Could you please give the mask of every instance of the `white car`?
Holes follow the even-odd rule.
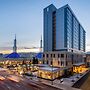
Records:
[[[65,80],[62,79],[64,78],[60,79],[60,83],[61,83]]]

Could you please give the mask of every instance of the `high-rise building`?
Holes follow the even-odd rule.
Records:
[[[85,35],[86,33],[84,29],[78,20],[73,12],[69,6],[70,5],[66,5],[58,9],[52,4],[50,5],[44,9],[44,30],[43,34],[44,38],[43,39],[44,43],[43,47],[44,51],[43,56],[43,62],[44,64],[48,64],[49,66],[62,67],[60,68],[64,67],[68,69],[68,68],[72,70],[74,71],[72,72],[80,72],[80,73],[82,72],[81,67],[84,68],[85,66],[85,41],[86,35]]]
[[[13,49],[13,52],[17,52],[17,45],[16,34],[15,36]]]
[[[58,9],[52,4],[50,5],[44,9],[44,52],[53,51],[63,51],[78,52],[85,52],[85,36],[86,38],[85,33],[86,33],[84,29],[78,20],[73,12],[69,6],[70,5],[66,5]]]

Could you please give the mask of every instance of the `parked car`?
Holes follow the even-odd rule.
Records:
[[[63,81],[63,77],[61,80],[60,78],[60,83],[64,82]]]

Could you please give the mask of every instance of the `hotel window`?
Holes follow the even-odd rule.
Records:
[[[68,55],[68,59],[70,56],[71,55]]]
[[[55,54],[53,54],[54,59],[55,58]]]
[[[58,66],[60,63],[60,61],[58,61]]]
[[[77,57],[79,56],[78,54]]]
[[[47,59],[48,58],[48,54],[46,54]]]
[[[64,54],[61,54],[61,58],[64,58]]]
[[[43,59],[43,63],[44,65],[44,61]]]
[[[66,65],[67,67],[68,63],[66,60]]]
[[[52,53],[51,56],[52,58]]]
[[[61,66],[64,66],[64,62],[62,60],[61,62]]]
[[[58,55],[58,59],[60,57],[59,53]]]
[[[44,57],[45,57],[44,53],[43,56]]]
[[[61,65],[62,67],[63,63],[61,60]]]
[[[52,62],[51,60],[51,64],[52,66]]]
[[[48,65],[48,61],[47,59],[47,63]]]
[[[67,59],[67,55],[66,53],[66,57]]]

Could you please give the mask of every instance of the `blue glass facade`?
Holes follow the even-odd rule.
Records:
[[[68,8],[66,8],[65,11],[65,19],[64,17],[65,21],[64,19],[65,23],[64,25],[66,26],[64,26],[65,28],[64,32],[65,30],[65,36],[64,34],[65,38],[65,45],[63,45],[67,48],[72,48],[72,14]]]
[[[73,18],[73,47],[71,48],[78,49],[79,49],[79,24],[76,18],[74,16]]]
[[[54,16],[55,16],[53,12],[57,10],[56,9],[55,6],[51,4],[51,5],[45,8],[44,11],[44,30],[43,35],[44,33],[43,37],[44,35],[44,51],[52,51],[55,49],[52,47],[56,46],[54,44],[54,40],[52,39],[55,39],[54,36],[55,31],[54,33],[52,32],[56,30],[54,29],[55,27],[55,22],[53,22],[55,18]],[[54,17],[54,18],[53,19],[53,17]]]
[[[44,51],[59,51],[64,50],[73,52],[76,51],[85,51],[85,37],[86,37],[85,33],[86,33],[82,26],[81,25],[73,12],[69,6],[70,5],[66,5],[58,9],[56,9],[54,5],[50,5],[49,7],[48,5],[48,10],[50,11],[46,12],[45,10],[47,10],[47,8],[44,9]]]
[[[85,31],[82,26],[81,26],[79,22],[69,7],[65,7],[67,8],[64,8],[64,15],[65,13],[64,18],[65,23],[64,26],[65,24],[64,28],[65,26],[64,31],[65,31],[64,36],[65,40],[64,41],[64,46],[67,48],[71,48],[75,50],[78,50],[85,51]]]
[[[82,26],[80,26],[80,37],[79,35],[80,41],[79,48],[80,50],[84,50],[85,52],[85,43],[84,45],[85,41],[85,36],[86,38],[85,32]]]

